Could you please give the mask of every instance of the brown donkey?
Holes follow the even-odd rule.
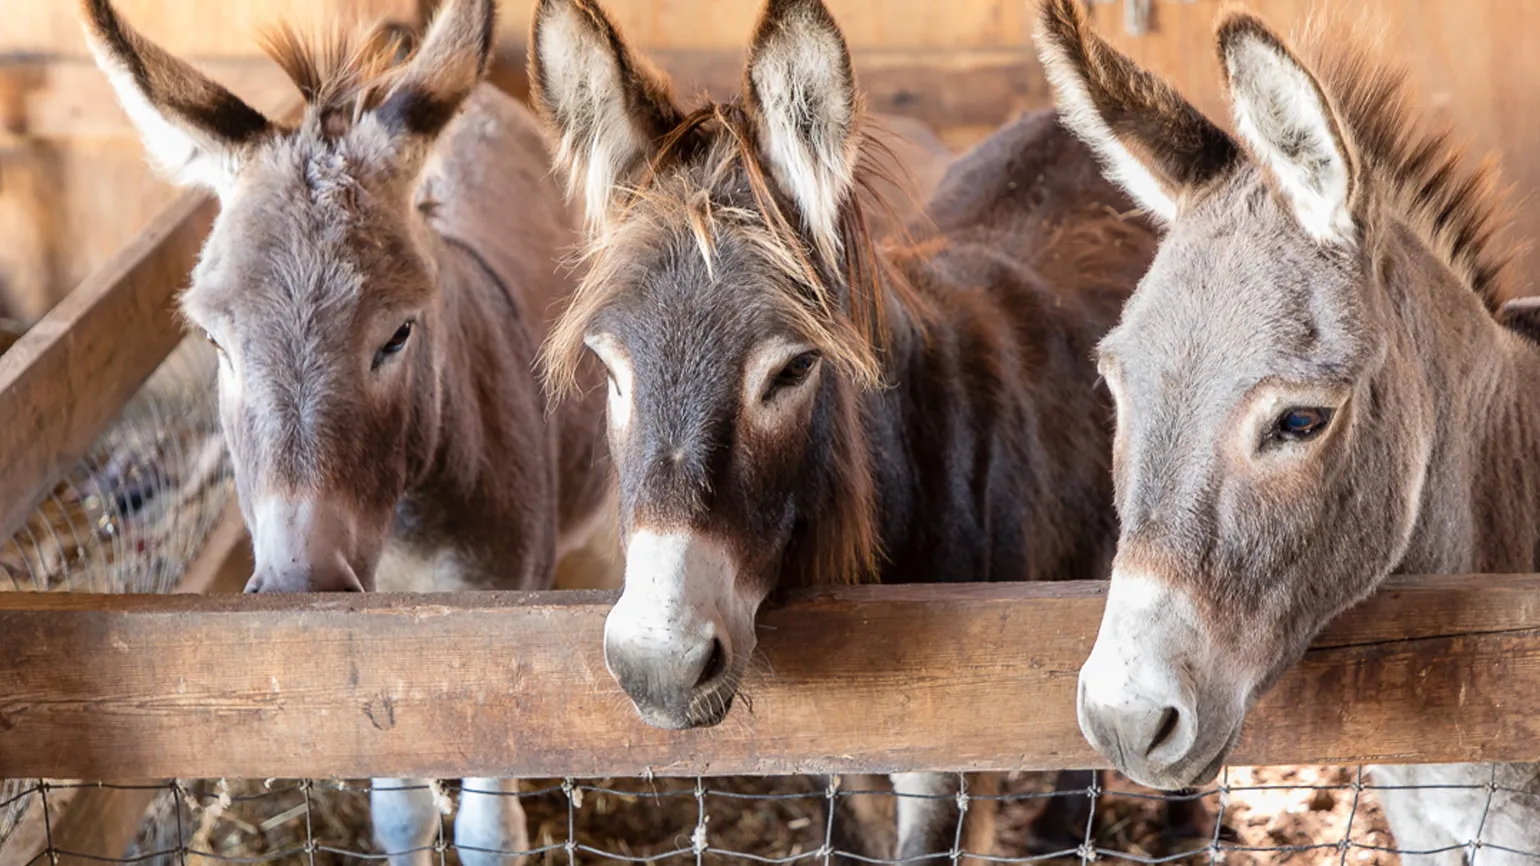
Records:
[[[221,349],[219,399],[243,513],[253,536],[257,567],[247,591],[416,590],[466,588],[539,589],[549,587],[559,554],[581,544],[611,489],[600,396],[549,413],[532,369],[548,309],[571,290],[554,261],[579,238],[559,188],[549,180],[544,139],[528,110],[479,82],[487,64],[495,13],[491,0],[449,0],[411,57],[398,65],[382,31],[313,48],[284,29],[268,40],[269,51],[299,86],[309,104],[297,126],[278,125],[127,27],[106,0],[84,0],[83,11],[90,44],[155,159],[175,179],[215,191],[222,206],[183,301],[184,314]],[[501,862],[474,849],[524,850],[523,820],[512,783],[468,779],[455,828],[463,862]],[[430,788],[381,781],[374,796],[376,836],[395,863],[427,863],[439,825]]]
[[[531,77],[536,102],[553,128],[570,186],[586,207],[589,272],[545,349],[549,383],[559,395],[574,393],[573,373],[589,350],[608,368],[609,439],[619,475],[626,586],[605,627],[605,662],[648,723],[673,729],[716,724],[726,716],[755,649],[755,612],[781,588],[860,581],[1021,580],[1098,577],[1106,573],[1115,534],[1110,498],[1110,407],[1098,393],[1090,355],[1151,258],[1155,240],[1148,226],[1120,217],[1130,203],[1101,177],[1090,152],[1045,114],[1012,125],[952,167],[928,211],[935,228],[913,246],[877,249],[869,190],[882,171],[840,30],[819,0],[771,0],[754,32],[742,99],[686,110],[592,0],[541,0],[534,21]],[[955,777],[926,774],[894,779],[899,790],[924,796],[900,802],[898,855],[907,859],[952,851],[956,826]]]
[[[1466,171],[1447,136],[1420,124],[1401,85],[1402,72],[1370,59],[1363,34],[1320,28],[1295,51],[1254,16],[1234,12],[1219,27],[1218,44],[1239,140],[1220,130],[1163,82],[1114,51],[1090,30],[1075,0],[1053,0],[1042,9],[1039,42],[1066,121],[1102,156],[1109,174],[1168,226],[1156,259],[1099,355],[1118,406],[1114,464],[1121,532],[1104,621],[1080,680],[1080,725],[1091,743],[1135,780],[1164,788],[1212,779],[1233,746],[1247,711],[1335,615],[1364,598],[1390,573],[1528,573],[1540,566],[1540,349],[1498,322],[1508,253],[1493,241],[1501,213],[1487,173]],[[1380,792],[1392,829],[1409,862],[1459,863],[1481,843],[1481,864],[1511,863],[1517,850],[1540,855],[1540,774],[1535,766],[1375,767],[1379,784],[1451,787]]]

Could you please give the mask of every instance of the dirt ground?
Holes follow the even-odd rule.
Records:
[[[1158,796],[1113,776],[1097,800],[1095,845],[1102,861],[1169,859],[1162,862],[1248,864],[1395,864],[1396,855],[1357,846],[1394,847],[1372,791],[1355,791],[1356,767],[1231,768],[1223,781],[1229,792],[1222,796],[1216,785],[1203,796],[1210,822],[1223,810],[1219,849],[1209,828],[1201,839],[1168,839],[1164,804]],[[306,863],[307,817],[317,865],[364,863],[358,856],[376,853],[370,840],[366,783],[315,782],[310,788],[310,809],[300,782],[232,782],[222,789],[219,782],[188,783],[179,818],[188,851],[273,863]],[[577,845],[572,862],[594,864],[644,858],[663,865],[693,863],[691,849],[701,809],[692,779],[586,781],[571,802],[558,781],[527,781],[524,802],[533,847],[550,849],[529,859],[529,866],[566,864],[569,817]],[[825,836],[824,795],[809,779],[790,777],[705,779],[706,863],[742,863],[754,858],[804,858],[813,863]],[[1028,857],[1027,826],[1042,807],[1052,776],[1022,773],[1011,776],[1003,787],[994,857]],[[131,857],[177,850],[178,802],[168,794],[157,800]],[[447,785],[442,805],[452,811],[455,791]],[[1057,864],[1079,862],[1078,856],[1037,861]],[[1345,862],[1339,842],[1352,839]],[[442,862],[459,862],[451,849]],[[169,855],[149,862],[177,863]]]

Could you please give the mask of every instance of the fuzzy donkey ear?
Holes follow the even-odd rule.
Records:
[[[669,80],[632,51],[603,9],[594,0],[540,0],[533,22],[531,38],[530,77],[534,103],[558,139],[558,160],[566,172],[570,195],[580,195],[590,231],[597,231],[606,224],[615,201],[617,189],[637,182],[657,149],[659,141],[682,122],[683,116],[674,99]]]
[[[391,81],[389,91],[371,113],[391,137],[399,150],[420,158],[448,125],[482,79],[490,63],[495,31],[495,0],[447,0],[433,17],[416,51]]]
[[[268,119],[227,90],[133,30],[120,17],[109,0],[82,0],[81,12],[87,43],[101,69],[106,73],[124,109],[139,132],[151,160],[164,175],[175,182],[223,192],[231,186],[251,146],[275,129]]]
[[[821,0],[768,0],[757,25],[750,47],[745,90],[757,133],[759,149],[780,189],[796,204],[808,233],[829,253],[836,247],[838,216],[852,192],[859,153],[859,127],[862,109],[844,36]]]
[[[1237,131],[1265,169],[1275,178],[1301,227],[1321,243],[1350,243],[1355,236],[1351,207],[1355,178],[1354,162],[1337,116],[1316,79],[1268,27],[1249,13],[1238,12],[1227,17],[1218,31],[1219,54],[1226,74]]]
[[[1166,223],[1175,217],[1184,198],[1231,170],[1242,158],[1237,144],[1169,85],[1111,47],[1091,29],[1077,0],[1044,0],[1036,30],[1039,53],[1052,86],[1063,123],[1098,154],[1109,178],[1122,187],[1139,205]]]

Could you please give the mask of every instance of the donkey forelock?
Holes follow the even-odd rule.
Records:
[[[605,306],[635,283],[625,278],[635,263],[627,254],[664,238],[686,241],[697,249],[708,272],[715,272],[719,246],[728,238],[746,247],[766,270],[772,290],[764,296],[804,338],[817,347],[863,389],[883,385],[882,359],[890,336],[889,315],[923,324],[923,307],[903,277],[880,253],[871,228],[874,207],[882,217],[893,212],[880,190],[884,186],[903,188],[902,170],[874,127],[860,130],[853,184],[858,194],[847,197],[823,237],[803,225],[770,180],[755,146],[750,111],[742,102],[708,103],[687,115],[661,138],[660,146],[635,183],[614,189],[616,216],[594,232],[582,255],[590,267],[570,306],[553,330],[542,354],[548,387],[560,395],[570,394],[584,353],[585,332]]]
[[[300,91],[310,112],[334,116],[352,123],[365,111],[376,108],[386,92],[388,72],[415,49],[415,35],[405,28],[382,23],[366,27],[335,26],[327,33],[305,33],[285,21],[259,32],[258,41],[263,51],[275,61]],[[331,131],[339,131],[334,120]]]

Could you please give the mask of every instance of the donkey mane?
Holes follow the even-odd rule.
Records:
[[[863,389],[884,386],[883,362],[893,335],[892,316],[923,328],[925,306],[901,271],[879,252],[872,225],[872,210],[896,228],[901,221],[882,187],[909,189],[904,170],[889,147],[877,137],[882,131],[868,120],[859,131],[858,157],[852,192],[843,206],[832,238],[811,237],[774,187],[757,151],[750,112],[740,100],[708,104],[687,115],[662,138],[639,183],[617,190],[619,218],[590,241],[581,256],[591,267],[543,348],[546,385],[559,397],[575,391],[586,331],[593,319],[627,284],[626,237],[639,226],[677,238],[686,232],[714,276],[718,240],[730,234],[749,243],[777,275],[770,298],[794,326]],[[742,189],[745,178],[751,200],[743,201]]]
[[[391,70],[405,62],[416,48],[416,34],[410,27],[396,23],[379,23],[365,27],[334,26],[327,32],[304,33],[290,23],[283,22],[259,31],[258,42],[263,51],[275,61],[300,91],[308,107],[320,116],[345,115],[348,120],[377,107],[387,94]]]
[[[1512,266],[1517,251],[1498,237],[1513,213],[1493,159],[1487,159],[1472,170],[1467,164],[1467,148],[1446,124],[1435,124],[1417,110],[1408,90],[1405,69],[1381,56],[1376,32],[1363,23],[1346,26],[1319,17],[1309,21],[1297,43],[1307,64],[1314,70],[1352,140],[1361,171],[1373,177],[1400,210],[1493,313],[1514,293]]]

